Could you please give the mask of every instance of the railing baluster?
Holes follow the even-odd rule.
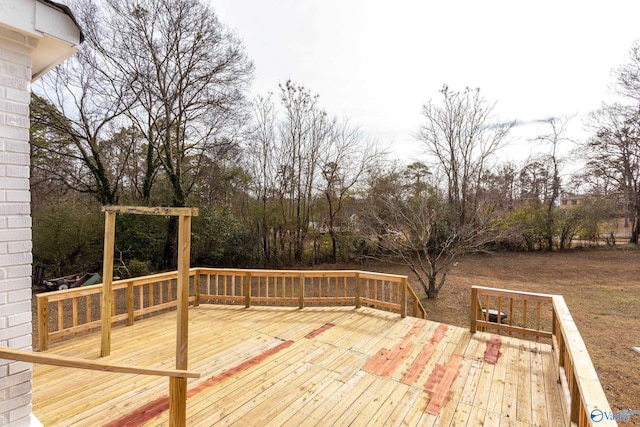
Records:
[[[37,295],[38,321],[38,350],[43,351],[48,349],[49,335],[49,330],[48,332],[49,324],[49,301],[47,295]]]
[[[63,314],[63,301],[59,300],[57,305],[58,323],[58,329],[60,330],[64,329]]]
[[[127,294],[126,300],[127,314],[127,322],[128,326],[132,326],[134,324],[135,312],[135,307],[134,294],[135,296],[134,287],[134,282],[130,281],[127,285],[126,295]]]
[[[78,314],[77,299],[78,298],[74,297],[72,299],[72,323],[74,327],[78,325]]]
[[[245,308],[250,308],[251,304],[251,283],[252,279],[251,272],[247,272],[245,275],[244,291],[245,301]]]
[[[85,310],[86,319],[86,323],[90,323],[92,320],[92,306],[91,295],[86,295],[85,298],[86,309]]]
[[[304,273],[300,273],[299,286],[299,309],[303,309],[304,308],[304,304],[305,284],[305,277]]]

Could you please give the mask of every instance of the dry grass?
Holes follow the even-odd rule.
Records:
[[[640,410],[640,355],[629,348],[640,346],[640,251],[634,248],[612,250],[597,249],[552,253],[504,253],[492,255],[474,255],[465,257],[449,274],[448,281],[436,301],[425,301],[429,319],[460,326],[469,326],[469,308],[470,286],[476,285],[563,295],[584,339],[610,404],[613,410],[633,409]],[[408,270],[395,266],[396,273],[408,274]],[[640,425],[640,416],[633,416],[631,422]],[[411,281],[417,291],[419,286],[415,277]]]

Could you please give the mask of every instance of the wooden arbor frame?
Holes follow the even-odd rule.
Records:
[[[178,243],[177,311],[176,367],[176,369],[186,370],[188,363],[188,311],[191,223],[191,216],[198,216],[198,208],[111,206],[105,206],[102,210],[105,214],[104,256],[103,263],[103,289],[101,301],[101,357],[110,355],[111,345],[111,312],[113,293],[112,289],[115,234],[115,217],[117,213],[124,214],[131,214],[163,216],[177,216],[179,220]]]
[[[136,214],[162,216],[177,216],[179,220],[178,243],[177,311],[176,369],[187,370],[188,364],[188,317],[191,217],[198,215],[198,208],[142,207],[107,206],[102,209],[105,214],[105,226],[103,272],[103,285],[101,303],[101,357],[110,355],[111,339],[111,312],[113,293],[112,287],[115,237],[115,217],[117,213],[126,214]],[[186,426],[186,400],[187,378],[181,377],[170,377],[170,425],[175,426]]]

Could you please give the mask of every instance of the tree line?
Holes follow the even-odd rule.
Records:
[[[46,265],[52,275],[70,274],[78,270],[98,270],[101,262],[102,224],[101,204],[200,206],[202,214],[193,220],[193,264],[229,266],[278,267],[357,262],[370,257],[408,265],[418,276],[426,296],[434,298],[445,282],[447,273],[463,253],[491,250],[552,250],[570,247],[574,239],[597,242],[604,223],[620,214],[630,224],[632,243],[637,243],[640,221],[639,144],[640,106],[640,43],[631,48],[630,61],[619,68],[615,78],[621,101],[594,112],[589,122],[592,137],[578,144],[585,167],[567,179],[560,148],[566,141],[567,118],[546,119],[547,133],[537,138],[545,150],[521,164],[499,162],[498,153],[504,148],[515,122],[501,121],[479,89],[453,90],[446,86],[423,106],[423,123],[414,136],[425,149],[425,158],[407,165],[392,161],[381,143],[367,138],[358,126],[323,109],[319,96],[298,82],[288,81],[253,99],[248,95],[254,70],[239,37],[220,22],[209,4],[199,0],[99,0],[78,2],[74,7],[86,36],[78,54],[55,69],[34,90],[31,107],[31,177],[34,226],[34,263]],[[117,275],[135,275],[174,267],[177,224],[173,219],[118,216],[116,249]],[[572,192],[590,195],[575,206],[559,210],[561,195]]]

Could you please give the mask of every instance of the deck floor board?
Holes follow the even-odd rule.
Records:
[[[559,389],[554,377],[553,355],[549,345],[524,341],[515,337],[496,337],[482,331],[472,335],[465,329],[366,308],[339,307],[325,308],[242,307],[204,304],[189,310],[189,370],[200,372],[201,378],[188,380],[187,424],[191,426],[228,425],[248,426],[313,425],[447,426],[452,425],[559,425],[563,423]],[[33,412],[45,426],[92,426],[138,418],[129,425],[168,426],[166,405],[168,379],[36,365],[33,371]],[[112,354],[104,359],[107,363],[170,368],[174,367],[175,339],[175,311],[138,321],[131,327],[117,327],[112,330]],[[52,344],[47,353],[99,360],[100,334],[95,333]]]

